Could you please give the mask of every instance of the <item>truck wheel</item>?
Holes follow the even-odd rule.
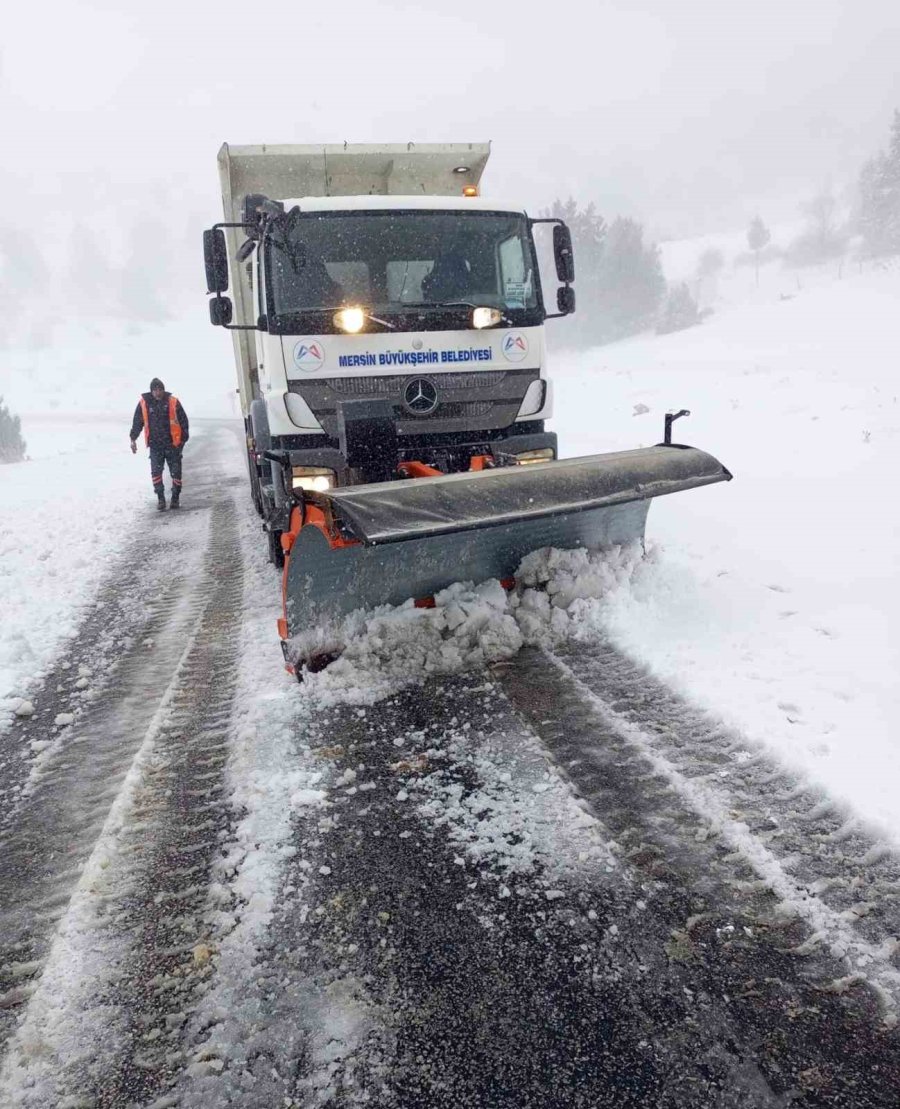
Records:
[[[252,501],[257,512],[260,516],[264,516],[264,508],[261,495],[259,478],[257,464],[255,459],[248,446],[247,455],[248,468]]]
[[[260,400],[253,400],[247,421],[248,433],[253,439],[256,457],[251,456],[248,449],[248,460],[252,498],[260,516],[265,517],[265,505],[261,485],[260,465],[257,461],[264,451],[270,450],[272,446],[265,403]],[[268,463],[263,463],[266,473],[268,473]]]

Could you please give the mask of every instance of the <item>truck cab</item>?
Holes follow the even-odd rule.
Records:
[[[317,491],[395,479],[413,461],[445,474],[556,458],[556,435],[544,429],[552,410],[552,393],[545,372],[544,320],[574,310],[572,240],[560,220],[532,220],[521,207],[481,198],[479,184],[490,148],[476,144],[449,144],[435,147],[224,147],[219,157],[226,220],[204,235],[211,322],[232,329],[254,502],[264,519],[273,561],[280,562],[279,540],[292,487]],[[546,311],[534,234],[537,223],[553,223],[553,245],[559,282],[554,313]],[[235,303],[222,294],[233,287]]]

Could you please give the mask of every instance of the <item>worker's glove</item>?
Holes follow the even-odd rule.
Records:
[[[130,448],[132,453],[135,454],[137,453],[137,448],[135,440],[131,440],[130,443]]]

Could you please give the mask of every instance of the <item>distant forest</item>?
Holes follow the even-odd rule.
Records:
[[[662,334],[698,324],[703,316],[695,296],[704,281],[713,281],[726,262],[721,252],[710,248],[699,256],[693,289],[685,282],[667,286],[657,246],[646,241],[643,226],[633,219],[619,217],[608,223],[592,203],[580,208],[573,199],[555,202],[545,215],[563,219],[572,231],[576,262],[577,312],[566,328],[565,344],[586,347],[610,342],[654,328]],[[887,147],[863,165],[853,203],[841,203],[830,187],[823,188],[802,205],[804,230],[784,247],[771,243],[771,232],[758,214],[752,219],[747,230],[748,254],[735,257],[734,265],[754,264],[758,281],[760,263],[780,259],[786,266],[803,267],[846,257],[850,250],[860,260],[900,254],[900,111],[895,111]]]

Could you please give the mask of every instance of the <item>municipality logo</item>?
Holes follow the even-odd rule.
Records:
[[[520,362],[528,355],[528,342],[526,337],[519,333],[508,333],[501,344],[501,350],[503,355],[508,361],[515,362]]]
[[[314,372],[322,368],[325,362],[325,353],[322,344],[316,341],[312,342],[301,341],[295,345],[293,353],[294,363],[303,372]]]

